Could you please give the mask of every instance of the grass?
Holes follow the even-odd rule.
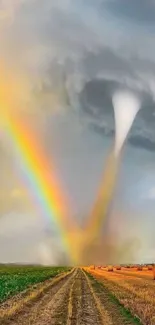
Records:
[[[103,283],[97,280],[89,273],[85,271],[85,272],[91,281],[92,282],[92,286],[96,289],[96,291],[100,293],[104,290],[108,296],[109,300],[114,304],[116,305],[119,310],[121,315],[125,317],[128,321],[130,321],[134,324],[138,325],[142,325],[142,324],[139,319],[130,312],[130,310],[125,308],[123,304],[120,303],[120,302],[115,295],[114,295],[105,287]]]
[[[69,268],[65,267],[51,267],[27,266],[16,266],[18,267],[12,266],[4,266],[0,267],[0,302],[2,302],[16,294],[28,288],[29,286],[34,285],[40,282],[42,282],[59,274],[66,271],[69,271]]]

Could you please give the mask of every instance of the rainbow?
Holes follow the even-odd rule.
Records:
[[[74,253],[71,248],[72,247],[71,243],[72,241],[71,237],[71,233],[74,232],[74,225],[73,220],[71,220],[67,202],[64,195],[60,189],[60,185],[58,185],[58,181],[55,175],[54,168],[48,161],[45,155],[41,149],[29,125],[24,121],[20,118],[16,116],[7,119],[4,130],[6,133],[10,143],[13,147],[17,159],[19,158],[22,169],[22,173],[24,176],[28,190],[30,190],[34,201],[41,214],[49,221],[55,224],[59,232],[62,242],[70,257],[73,263],[75,259]]]
[[[85,229],[87,229],[89,241],[93,241],[99,234],[101,230],[103,223],[105,222],[108,210],[112,197],[116,181],[119,163],[119,159],[116,158],[112,150],[109,156],[108,157],[104,171],[101,182],[98,194],[94,205],[90,215],[88,218],[87,223],[85,227]]]
[[[53,223],[56,227],[63,245],[69,256],[72,263],[75,263],[75,253],[72,247],[72,235],[75,231],[74,230],[75,225],[73,221],[70,217],[69,205],[65,196],[65,192],[61,187],[55,174],[54,166],[48,160],[39,143],[35,134],[34,129],[30,128],[30,123],[23,118],[21,118],[20,109],[23,98],[27,98],[27,85],[26,78],[21,78],[21,75],[12,70],[4,61],[0,63],[0,122],[1,132],[4,133],[15,155],[15,157],[19,162],[20,167],[24,184],[29,192],[34,204],[39,211],[39,214],[51,224]]]

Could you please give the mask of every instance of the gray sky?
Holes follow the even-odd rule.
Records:
[[[110,232],[117,226],[117,230],[120,237],[137,237],[141,244],[141,249],[137,254],[137,259],[142,260],[155,259],[155,243],[153,239],[155,198],[155,105],[154,101],[155,95],[155,0],[97,0],[93,1],[81,0],[26,0],[8,1],[0,1],[0,48],[2,61],[11,72],[15,79],[15,83],[21,80],[22,94],[23,98],[19,98],[25,113],[30,115],[32,124],[39,134],[38,140],[43,146],[49,161],[54,159],[57,172],[70,199],[72,208],[72,214],[80,222],[85,219],[93,204],[107,153],[114,138],[114,116],[111,96],[115,89],[129,89],[139,94],[142,100],[142,108],[135,120],[125,148],[116,195],[111,216],[109,216]],[[21,259],[22,249],[30,261],[30,234],[25,225],[25,219],[32,230],[36,221],[31,221],[30,215],[35,213],[35,209],[31,205],[27,208],[24,199],[22,204],[11,198],[12,191],[23,186],[22,181],[16,171],[13,158],[3,133],[0,146],[1,162],[1,178],[3,186],[1,197],[2,206],[0,224],[0,244],[6,248],[0,251],[0,260]],[[35,226],[31,248],[44,240],[48,225],[43,223],[39,226],[41,231]],[[21,254],[11,253],[13,240],[15,253],[21,242],[25,243],[21,249]],[[22,237],[17,225],[19,214],[21,217]],[[6,220],[12,220],[10,225],[6,227]],[[17,99],[22,95],[17,92]],[[55,236],[58,243],[60,238]]]

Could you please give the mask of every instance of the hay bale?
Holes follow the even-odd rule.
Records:
[[[116,270],[121,270],[121,266],[116,266]]]
[[[150,264],[147,268],[147,270],[152,271],[153,270],[153,266],[151,265]]]
[[[142,266],[138,266],[137,269],[137,271],[142,271]]]

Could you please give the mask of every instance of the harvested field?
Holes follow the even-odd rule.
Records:
[[[116,270],[117,273],[124,275],[140,278],[143,278],[152,280],[153,278],[153,271],[151,270],[138,270],[136,269],[126,270],[122,268],[121,270]]]
[[[91,269],[91,274],[98,280],[103,284],[104,288],[108,290],[126,309],[130,310],[132,314],[137,316],[142,324],[149,325],[155,325],[155,298],[154,294],[155,290],[155,281],[151,278],[147,279],[143,277],[139,278],[134,277],[131,271],[130,275],[119,272],[114,272],[110,273],[103,271],[96,270],[92,271]]]

